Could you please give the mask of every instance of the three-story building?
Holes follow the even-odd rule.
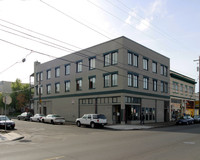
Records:
[[[64,117],[68,121],[72,121],[86,113],[100,113],[105,114],[110,124],[123,123],[138,123],[142,112],[145,116],[145,121],[152,122],[161,122],[169,120],[170,83],[169,69],[170,67],[169,58],[166,57],[131,40],[125,37],[120,37],[118,38],[74,53],[73,53],[42,64],[38,62],[35,62],[34,70],[36,91],[34,97],[34,109],[35,113],[44,113],[42,114],[57,113]]]

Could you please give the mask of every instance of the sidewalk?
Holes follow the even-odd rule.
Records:
[[[175,122],[162,122],[158,123],[148,123],[144,125],[135,124],[135,125],[128,124],[124,124],[110,125],[105,126],[105,128],[109,129],[118,130],[140,130],[147,129],[158,128],[171,126],[175,125]]]
[[[21,139],[22,139],[24,138],[25,137],[19,134],[14,132],[10,132],[8,131],[6,132],[2,130],[2,132],[0,129],[0,144],[2,142],[9,141],[13,141]]]

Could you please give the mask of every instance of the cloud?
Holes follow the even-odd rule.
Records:
[[[163,4],[161,0],[155,0],[152,4],[151,3],[147,9],[143,9],[139,7],[135,8],[130,12],[129,12],[128,16],[125,20],[125,23],[130,25],[134,25],[137,29],[141,31],[145,31],[148,30],[151,25],[151,24],[154,19],[155,14],[160,14],[162,12],[162,8]],[[144,16],[139,16],[142,15]]]
[[[138,25],[136,27],[138,30],[143,31],[147,30],[150,26],[151,19],[145,18],[147,19],[142,19]]]

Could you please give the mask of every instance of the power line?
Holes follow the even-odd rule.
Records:
[[[13,45],[17,47],[19,47],[23,49],[28,50],[32,52],[33,52],[46,56],[58,59],[65,61],[70,62],[70,61],[63,58],[59,58],[45,53],[41,52],[31,49],[30,49],[26,47],[21,46],[11,42],[1,39],[0,40],[1,41],[2,41],[9,44]],[[96,68],[97,70],[108,73],[110,72],[107,72],[107,70]],[[171,89],[174,89],[169,86],[171,86],[170,81],[168,84],[168,94],[169,92],[170,87]],[[119,76],[127,78],[129,76],[127,75],[117,74],[119,75]],[[142,82],[143,84],[143,80],[138,79],[138,82]],[[83,64],[82,64],[83,66],[88,67],[90,66]],[[157,82],[157,87],[158,87],[160,86],[161,88],[161,84],[159,85]],[[152,83],[149,81],[148,80],[148,84],[154,84]],[[152,77],[148,77],[150,78],[154,79]],[[71,63],[74,63],[72,60]]]
[[[13,64],[7,68],[1,71],[0,74],[1,74],[5,72],[14,66],[19,63],[24,63],[26,59],[32,52],[32,50],[30,53],[25,56],[25,58],[24,58],[20,61],[18,61]]]

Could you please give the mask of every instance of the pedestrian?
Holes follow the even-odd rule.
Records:
[[[143,125],[144,125],[144,120],[145,118],[143,112],[140,117],[140,124]]]

